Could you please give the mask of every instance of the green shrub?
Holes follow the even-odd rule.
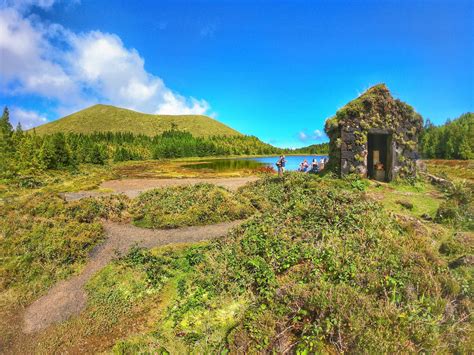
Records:
[[[457,241],[453,239],[448,239],[441,244],[439,250],[442,254],[449,256],[461,254],[465,249],[462,244]]]
[[[225,189],[211,184],[197,184],[195,185],[173,187],[148,191],[139,195],[132,205],[132,211],[134,222],[137,226],[151,228],[173,228],[185,226],[213,224],[220,222],[246,218],[255,211],[248,200]]]
[[[467,181],[453,181],[449,187],[447,191],[447,195],[448,199],[453,200],[462,205],[467,205],[471,203],[473,198],[473,193],[472,186],[468,185]]]
[[[130,216],[128,210],[130,204],[130,200],[126,195],[120,194],[113,194],[115,195],[104,196],[93,198],[88,198],[70,203],[67,208],[67,214],[72,218],[76,219],[81,222],[90,222],[99,218],[116,221],[124,221],[129,220]]]

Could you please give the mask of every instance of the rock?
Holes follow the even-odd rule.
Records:
[[[424,175],[428,178],[431,183],[440,185],[446,187],[452,186],[452,183],[448,180],[441,178],[431,174],[425,173],[427,174],[422,174]]]
[[[423,220],[429,221],[432,221],[433,219],[429,214],[425,213],[420,216]]]
[[[344,159],[351,159],[353,157],[354,153],[351,151],[341,151],[341,158]]]
[[[396,203],[409,210],[412,210],[414,206],[413,205],[412,203],[406,200],[397,200]]]
[[[461,266],[473,266],[474,264],[474,255],[465,255],[449,263],[449,267],[452,268],[457,268]]]

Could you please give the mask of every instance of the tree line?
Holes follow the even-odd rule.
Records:
[[[328,154],[329,152],[329,143],[321,143],[319,144],[315,144],[300,148],[299,148],[292,150],[293,155],[294,154]]]
[[[116,133],[108,132],[88,134],[58,133],[42,136],[38,135],[34,131],[24,131],[19,123],[15,130],[10,123],[8,108],[5,108],[0,121],[0,176],[5,177],[12,176],[19,172],[31,172],[35,170],[56,169],[74,167],[81,163],[98,164],[104,164],[110,161],[122,161],[190,157],[282,154],[283,150],[263,142],[253,136],[211,136],[206,138],[194,137],[191,133],[178,130],[175,126],[160,135],[152,137],[127,133]]]
[[[423,158],[430,159],[436,158],[439,159],[460,159],[465,160],[470,159],[474,159],[474,113],[467,113],[462,115],[458,118],[452,121],[448,120],[444,125],[438,126],[433,125],[430,120],[426,120],[419,142],[419,149]]]

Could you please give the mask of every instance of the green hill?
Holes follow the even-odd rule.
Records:
[[[95,132],[128,132],[136,134],[143,134],[149,136],[160,134],[176,125],[177,129],[190,132],[193,136],[200,137],[205,137],[215,135],[242,136],[239,132],[209,117],[201,115],[159,115],[147,114],[108,105],[104,105],[98,104],[57,120],[40,126],[35,128],[36,133],[40,135],[52,134],[56,132],[89,134]]]

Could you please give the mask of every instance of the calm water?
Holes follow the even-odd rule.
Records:
[[[253,169],[266,166],[272,167],[276,170],[276,163],[280,157],[271,156],[266,157],[239,158],[223,159],[219,159],[200,162],[196,164],[191,164],[185,165],[186,168],[197,169],[202,169],[220,171],[227,171],[247,169]],[[286,170],[297,170],[301,162],[306,159],[310,165],[314,158],[319,162],[322,158],[327,158],[327,156],[299,155],[297,156],[286,156]]]

